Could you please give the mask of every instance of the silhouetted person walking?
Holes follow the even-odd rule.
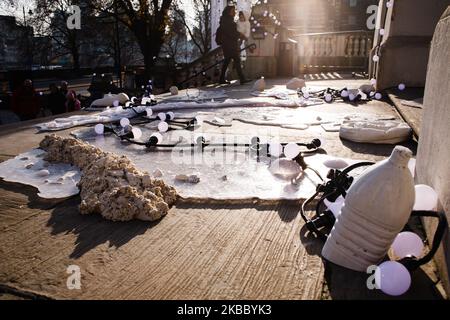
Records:
[[[222,46],[224,57],[224,61],[220,78],[220,83],[223,84],[227,83],[225,77],[226,71],[232,59],[241,83],[242,84],[249,82],[249,80],[245,79],[241,66],[239,44],[239,39],[246,40],[245,36],[238,32],[236,22],[233,20],[236,14],[236,10],[234,6],[227,6],[224,10],[221,17],[219,29],[217,30],[216,43]]]

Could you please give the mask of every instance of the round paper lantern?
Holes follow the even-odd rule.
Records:
[[[438,200],[438,196],[435,190],[431,187],[426,185],[420,184],[415,186],[415,203],[413,209],[414,210],[424,210],[426,211],[431,210],[431,211],[436,209],[437,208]]]
[[[104,125],[102,124],[97,124],[94,129],[97,135],[103,135],[104,133]]]
[[[407,292],[410,287],[411,283],[411,276],[407,268],[398,262],[392,261],[386,261],[379,265],[375,272],[375,281],[376,285],[380,290],[386,294],[393,296],[399,296]]]
[[[416,234],[412,232],[402,232],[397,235],[391,247],[395,256],[400,259],[407,257],[414,257],[419,258],[423,256],[424,245],[422,239]]]
[[[168,123],[164,121],[161,121],[158,125],[158,130],[163,133],[168,131],[169,127]]]
[[[120,120],[120,124],[123,128],[129,125],[130,125],[130,120],[127,118],[123,118]]]
[[[278,157],[283,153],[283,148],[281,144],[276,142],[271,142],[269,145],[269,152],[271,156]]]
[[[142,137],[142,133],[141,129],[137,128],[133,128],[132,131],[134,139],[140,139]]]
[[[284,150],[284,154],[286,157],[287,158],[292,159],[296,158],[299,154],[301,150],[300,146],[299,146],[295,143],[289,143],[285,146]]]

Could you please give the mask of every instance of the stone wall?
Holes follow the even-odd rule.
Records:
[[[450,5],[437,25],[431,46],[428,67],[424,100],[424,109],[417,158],[417,182],[432,186],[438,192],[440,203],[438,209],[446,213],[448,221],[450,221],[450,92],[449,88],[450,78]],[[449,273],[450,257],[450,239],[448,231],[443,243],[436,256],[435,261],[437,262],[443,283],[448,295],[450,295]],[[432,219],[424,219],[424,223],[429,239],[433,239],[433,235],[436,225]]]

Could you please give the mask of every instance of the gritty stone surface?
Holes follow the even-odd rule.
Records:
[[[83,173],[79,183],[81,200],[80,209],[81,214],[89,214],[98,213],[107,219],[115,221],[127,221],[135,219],[150,221],[159,220],[167,214],[170,206],[174,204],[177,198],[177,194],[174,188],[166,185],[162,180],[152,179],[148,173],[139,171],[127,157],[104,152],[93,146],[73,138],[64,138],[53,135],[49,135],[40,143],[40,147],[47,151],[46,160],[52,162],[60,162],[72,164],[78,166]]]

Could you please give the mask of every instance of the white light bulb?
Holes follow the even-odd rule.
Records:
[[[415,186],[415,203],[413,209],[414,210],[423,210],[427,211],[431,210],[432,211],[436,209],[438,204],[438,196],[435,190],[431,187],[426,185],[420,184]]]
[[[163,136],[159,133],[155,133],[150,136],[152,137],[156,137],[158,140],[158,144],[162,142],[163,138]]]
[[[142,133],[141,129],[137,128],[133,128],[132,131],[134,139],[140,139],[142,137]]]
[[[374,55],[372,59],[374,62],[378,62],[379,60],[379,56],[378,55]]]
[[[332,95],[330,94],[326,94],[325,97],[325,101],[329,103],[332,102]]]
[[[375,272],[375,283],[377,287],[381,289],[383,293],[393,296],[398,296],[403,294],[409,290],[411,283],[411,277],[409,272],[406,267],[398,262],[392,261],[386,261],[378,266]]]
[[[376,101],[377,100],[381,100],[382,98],[382,94],[380,93],[376,93],[375,96]]]
[[[253,28],[252,31],[254,34],[256,31],[256,29]]]
[[[416,234],[412,232],[400,232],[396,237],[391,247],[396,258],[401,259],[406,257],[410,257],[421,258],[423,255],[424,245],[422,239]]]
[[[130,125],[130,120],[127,118],[123,118],[120,120],[120,124],[123,128],[129,125]]]
[[[153,110],[151,108],[147,108],[146,111],[147,117],[151,117],[153,114]]]
[[[120,106],[119,105],[119,101],[117,100],[116,100],[113,102],[113,106],[116,107]]]
[[[260,27],[261,26],[260,23],[257,23],[257,27]]]
[[[292,159],[296,158],[299,154],[301,150],[301,148],[295,143],[289,143],[285,146],[284,150],[284,154],[286,157],[287,158]]]
[[[158,114],[158,118],[162,121],[165,121],[166,119],[167,118],[165,113],[162,112]]]
[[[278,157],[283,153],[283,146],[279,143],[275,142],[271,142],[269,145],[269,152],[271,156]]]
[[[94,129],[95,129],[96,134],[99,135],[103,135],[104,133],[104,125],[102,124],[97,124]]]
[[[406,86],[404,83],[400,83],[398,86],[398,89],[401,91],[405,90]]]
[[[349,96],[349,92],[347,90],[343,90],[341,93],[341,97],[343,98],[347,98]]]
[[[268,34],[268,32],[264,32],[264,35],[267,36]]]
[[[168,115],[170,120],[174,120],[175,118],[175,114],[172,112],[168,112],[167,115]]]
[[[168,131],[169,127],[168,123],[164,121],[161,121],[158,125],[158,130],[163,133]]]

